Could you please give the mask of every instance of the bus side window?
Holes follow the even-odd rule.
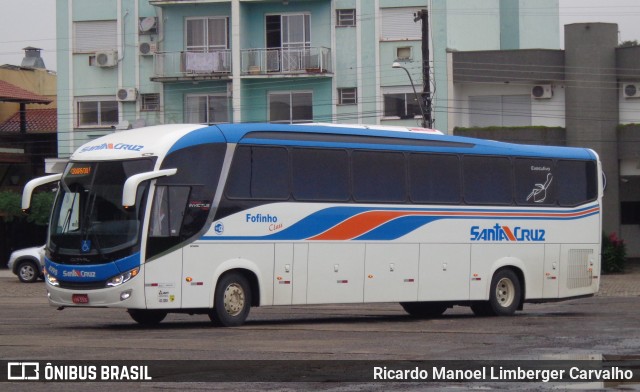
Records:
[[[465,202],[469,204],[506,205],[512,204],[513,198],[512,165],[509,158],[500,156],[476,156],[468,155],[463,158],[463,189]]]
[[[515,158],[515,187],[516,201],[518,205],[556,205],[556,172],[554,162],[549,159]]]
[[[180,235],[180,231],[190,191],[190,187],[158,186],[157,185],[153,203],[150,224],[150,237],[176,237]]]

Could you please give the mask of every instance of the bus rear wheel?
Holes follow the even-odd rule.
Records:
[[[167,314],[166,311],[155,310],[133,309],[128,309],[127,311],[132,319],[138,323],[142,325],[149,326],[156,325],[163,321]]]
[[[210,320],[216,325],[227,327],[239,326],[243,324],[248,316],[251,305],[251,292],[248,280],[240,273],[233,272],[223,276],[218,282],[216,289],[214,301],[214,307],[209,313]]]
[[[510,269],[503,269],[496,272],[492,279],[490,289],[490,297],[488,302],[478,302],[471,305],[471,308],[475,315],[480,316],[510,316],[514,314],[520,304],[522,292],[521,291],[521,284],[519,279],[515,272]]]
[[[400,304],[407,313],[412,316],[416,318],[433,318],[441,316],[448,308],[447,304],[439,302],[402,302]]]

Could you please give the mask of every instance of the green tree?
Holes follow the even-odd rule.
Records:
[[[16,218],[22,217],[21,204],[21,195],[14,192],[4,191],[0,193],[0,217],[3,221],[8,222],[12,222]]]
[[[33,195],[31,206],[30,213],[27,218],[27,221],[42,226],[48,225],[51,212],[53,204],[55,197],[55,193],[51,192],[41,192]]]
[[[28,222],[43,226],[48,225],[53,202],[56,194],[52,192],[40,192],[33,195],[30,211],[30,214],[25,218]],[[11,222],[17,219],[24,219],[25,216],[21,209],[21,195],[17,193],[9,191],[4,191],[0,193],[0,219],[6,222]]]

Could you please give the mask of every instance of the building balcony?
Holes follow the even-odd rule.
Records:
[[[324,47],[306,47],[302,48],[273,48],[251,49],[241,50],[241,74],[244,76],[255,76],[259,77],[268,76],[282,77],[301,76],[331,76],[332,71],[331,64],[331,49]]]
[[[231,52],[229,49],[211,51],[206,53],[196,52],[159,52],[154,55],[154,74],[150,80],[159,82],[174,81],[207,80],[225,79],[230,78],[232,69]]]

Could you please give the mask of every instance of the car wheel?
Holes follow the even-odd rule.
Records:
[[[26,260],[19,263],[17,270],[17,275],[20,281],[24,283],[32,283],[37,281],[40,275],[40,271],[37,265],[34,261]]]

